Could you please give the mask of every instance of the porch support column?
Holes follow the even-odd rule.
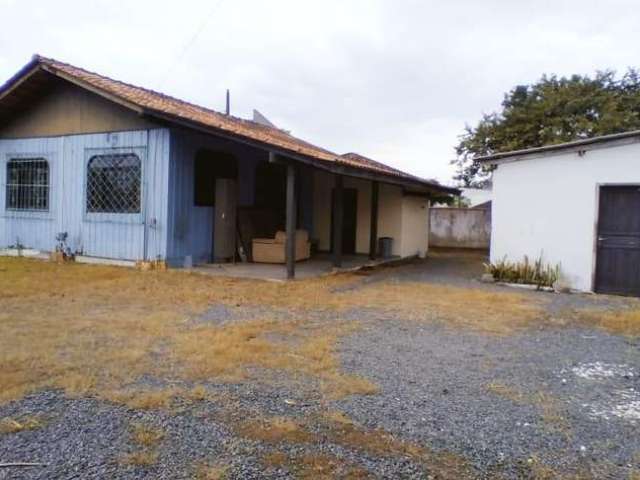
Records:
[[[377,254],[378,216],[379,181],[372,181],[371,190],[371,203],[370,234],[369,257],[372,261],[376,258]]]
[[[287,170],[286,205],[286,240],[285,251],[287,275],[287,279],[293,279],[295,276],[295,255],[296,213],[296,199],[295,176],[295,166],[291,163],[287,163]]]
[[[342,265],[343,213],[343,178],[340,174],[336,174],[335,179],[335,183],[333,203],[333,223],[333,266],[339,269]]]

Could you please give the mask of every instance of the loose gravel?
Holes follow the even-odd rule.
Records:
[[[433,473],[410,457],[374,455],[354,446],[339,445],[308,420],[331,409],[343,412],[366,431],[385,431],[402,440],[443,454],[450,452],[468,459],[476,478],[495,478],[498,471],[505,479],[535,478],[538,463],[561,473],[589,472],[593,478],[627,478],[640,467],[640,341],[585,328],[540,329],[499,337],[452,328],[440,323],[422,323],[406,319],[397,314],[364,308],[349,311],[343,318],[362,321],[362,328],[343,339],[338,348],[344,371],[364,376],[379,386],[379,394],[328,401],[311,385],[301,386],[302,379],[265,371],[265,382],[209,383],[212,399],[167,410],[136,411],[93,398],[66,398],[62,393],[49,391],[31,394],[24,399],[0,406],[0,418],[38,415],[43,421],[42,428],[0,435],[0,462],[39,462],[43,466],[0,469],[0,479],[193,479],[200,465],[219,465],[227,467],[224,479],[296,478],[295,468],[264,464],[264,456],[275,451],[296,459],[308,455],[326,455],[344,465],[332,472],[337,476],[352,467],[366,470],[373,478],[428,478]],[[400,281],[435,282],[482,288],[505,288],[478,284],[467,274],[479,268],[466,262],[458,270],[437,259],[435,264],[392,268],[365,278],[364,284],[396,277]],[[313,442],[269,444],[240,436],[236,427],[249,418],[286,417],[298,419],[317,435]],[[189,320],[196,323],[223,324],[260,317],[285,318],[301,314],[271,309],[214,305],[205,313]],[[122,458],[140,448],[131,439],[131,424],[150,425],[166,434],[155,448],[159,460],[150,467],[125,465]],[[550,314],[568,308],[615,306],[618,300],[577,295],[556,295],[549,304]],[[321,322],[324,312],[306,312],[309,317]]]

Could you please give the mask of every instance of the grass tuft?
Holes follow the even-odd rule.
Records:
[[[39,416],[32,416],[23,416],[16,419],[8,417],[0,419],[0,434],[9,434],[38,429],[44,427],[44,420]]]
[[[165,435],[161,429],[140,423],[135,423],[131,425],[131,438],[133,442],[141,446],[146,447],[154,446],[164,439]]]
[[[292,419],[284,417],[276,417],[269,419],[252,420],[244,423],[237,428],[237,432],[244,437],[269,443],[278,443],[282,442],[291,443],[307,443],[313,440],[313,435],[308,431],[298,422]]]
[[[139,450],[126,454],[121,457],[120,463],[127,465],[133,466],[144,467],[149,467],[157,463],[158,456],[157,452],[150,450]]]
[[[180,392],[176,389],[172,388],[159,389],[115,390],[102,392],[102,397],[115,403],[123,404],[132,409],[137,410],[149,410],[166,409],[170,407],[174,398]]]
[[[195,476],[195,480],[224,480],[227,476],[229,470],[229,466],[215,465],[209,465],[203,464],[196,467]]]

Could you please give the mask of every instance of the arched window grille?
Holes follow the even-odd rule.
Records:
[[[128,214],[141,213],[141,160],[135,153],[115,153],[113,154],[103,154],[92,156],[89,160],[87,167],[87,182],[86,211],[92,213],[123,213]]]
[[[50,176],[49,163],[45,158],[18,158],[7,161],[6,210],[23,211],[49,211]]]

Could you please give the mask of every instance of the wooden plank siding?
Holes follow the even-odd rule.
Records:
[[[26,247],[46,251],[54,250],[56,243],[55,237],[60,232],[67,232],[69,247],[86,255],[124,260],[136,260],[164,258],[166,250],[167,234],[166,230],[169,146],[169,131],[164,129],[21,139],[0,139],[0,248],[20,244]],[[133,215],[110,214],[110,219],[91,218],[86,212],[86,165],[92,154],[130,152],[139,156],[142,164],[141,192],[141,213]],[[49,164],[49,208],[45,211],[10,211],[6,206],[7,162],[13,158],[45,158]]]
[[[159,127],[159,123],[154,123],[145,118],[141,117],[131,110],[107,100],[100,96],[63,81],[51,79],[52,84],[47,87],[49,94],[38,96],[37,100],[28,103],[4,125],[0,126],[0,138],[27,138],[57,136],[75,134],[97,133],[121,131],[142,130]]]

